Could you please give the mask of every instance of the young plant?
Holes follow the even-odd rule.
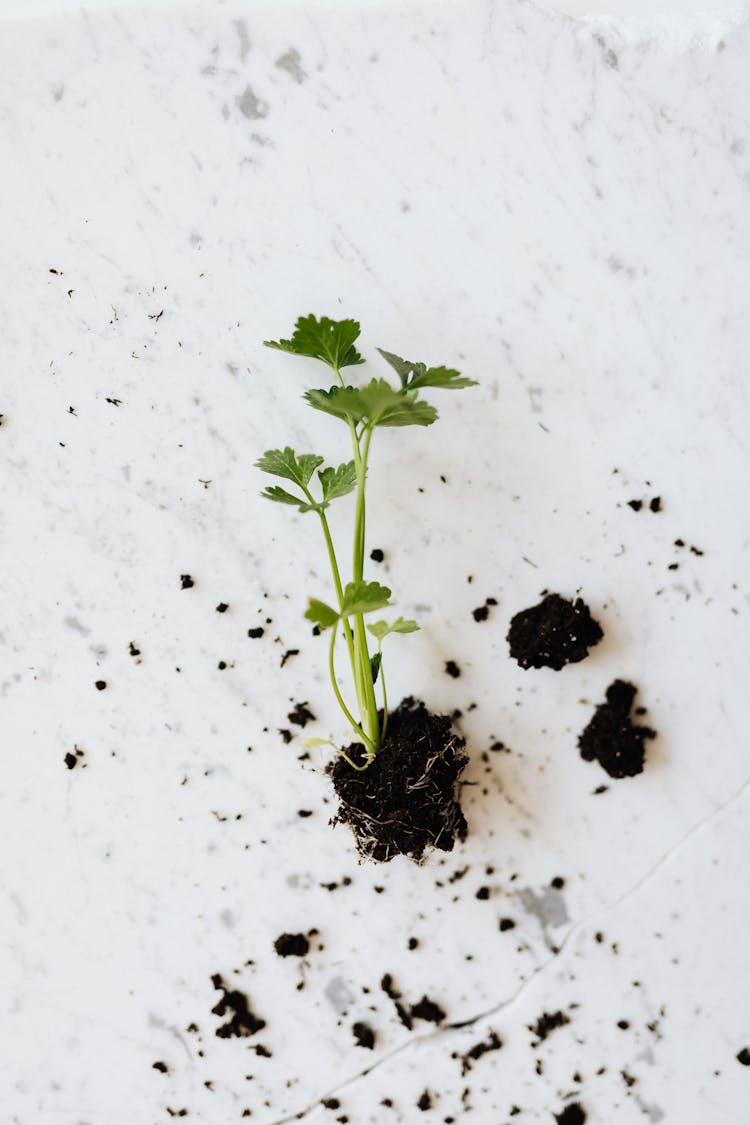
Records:
[[[345,383],[341,370],[366,362],[354,346],[360,334],[359,322],[349,319],[338,321],[312,315],[298,318],[292,338],[265,342],[268,347],[318,360],[333,370],[337,382],[328,388],[308,390],[304,396],[310,406],[341,421],[349,431],[353,459],[335,466],[322,467],[325,458],[313,453],[298,454],[290,447],[266,451],[255,464],[258,469],[292,483],[294,493],[277,484],[267,487],[262,494],[265,498],[297,508],[300,513],[315,513],[319,519],[329,559],[335,594],[335,605],[310,597],[305,617],[323,630],[331,629],[328,661],[330,678],[335,697],[366,752],[362,766],[345,756],[354,769],[366,769],[382,746],[388,727],[388,705],[382,651],[383,640],[391,634],[417,631],[417,623],[399,616],[390,622],[381,619],[365,626],[364,617],[391,606],[391,589],[364,578],[367,473],[371,442],[375,430],[384,427],[429,426],[439,417],[435,408],[419,396],[425,388],[458,389],[476,384],[452,368],[414,363],[382,349],[377,349],[387,364],[395,371],[400,383],[396,387],[380,376],[359,387]],[[355,491],[351,579],[345,583],[325,513],[331,502]],[[335,650],[339,627],[343,634],[352,674],[359,718],[355,717],[340,691],[335,668]],[[382,708],[378,707],[375,690],[379,680]],[[312,487],[314,473],[317,477],[316,496]],[[372,652],[368,640],[368,631],[374,641]]]

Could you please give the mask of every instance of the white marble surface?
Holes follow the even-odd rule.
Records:
[[[400,1121],[548,1122],[577,1100],[591,1122],[747,1125],[750,1073],[734,1056],[750,1042],[748,839],[748,297],[750,276],[750,16],[739,12],[644,21],[576,20],[516,2],[214,4],[100,11],[0,23],[2,501],[3,934],[0,1105],[11,1125],[153,1125],[184,1111],[189,1122]],[[471,753],[467,844],[425,866],[360,867],[345,829],[333,830],[324,754],[282,742],[292,703],[307,700],[318,719],[304,734],[345,737],[324,679],[324,645],[301,619],[305,594],[328,588],[315,526],[259,499],[254,460],[266,446],[286,443],[344,457],[337,427],[306,409],[299,396],[321,372],[261,347],[303,312],[359,317],[371,374],[377,346],[460,367],[482,386],[442,402],[437,428],[384,433],[374,450],[370,547],[381,547],[400,611],[420,616],[424,631],[392,646],[392,695],[416,693],[436,709],[459,709]],[[545,588],[584,593],[607,635],[587,661],[559,672],[522,672],[507,656],[507,620]],[[613,677],[632,678],[658,734],[641,777],[616,783],[578,756],[575,739]],[[267,1026],[252,1039],[217,1039],[215,973],[243,992]],[[411,1003],[426,993],[447,1011],[446,1027],[405,1030],[379,984],[387,972]],[[280,932],[320,931],[304,964],[273,953]],[[462,1075],[460,1056],[493,1029],[505,1043]],[[528,1024],[559,1009],[571,1019],[535,1050]],[[378,1033],[373,1053],[356,1046],[350,1027],[362,1019]],[[658,495],[664,510],[632,512],[626,501]],[[471,614],[490,595],[499,601],[485,624]],[[461,665],[458,681],[443,674],[447,658]],[[496,738],[512,752],[486,753]]]

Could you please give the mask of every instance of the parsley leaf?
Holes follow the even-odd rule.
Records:
[[[462,375],[457,370],[441,366],[429,368],[423,363],[406,360],[383,349],[377,348],[380,354],[398,374],[402,384],[402,388],[408,390],[414,390],[425,387],[432,387],[444,389],[457,389],[477,385],[476,381]]]
[[[360,335],[360,324],[352,319],[335,321],[325,317],[317,318],[312,314],[298,318],[291,339],[281,339],[277,341],[264,341],[266,346],[294,354],[316,358],[335,369],[366,362],[353,345]]]
[[[430,404],[418,400],[416,394],[394,389],[385,379],[374,379],[362,388],[348,386],[309,390],[304,397],[312,407],[335,417],[358,424],[362,422],[374,426],[430,425],[437,419],[437,411]]]
[[[400,616],[393,623],[389,624],[383,620],[379,621],[367,626],[368,631],[381,642],[388,635],[392,633],[410,633],[419,630],[419,625],[413,620],[406,620]]]
[[[305,500],[294,496],[279,486],[274,485],[266,488],[261,494],[261,497],[274,501],[297,507],[300,512],[304,513],[312,511],[321,512],[328,506],[324,503],[320,504],[314,503],[310,503]]]
[[[255,464],[255,467],[269,474],[291,480],[302,488],[306,487],[316,468],[323,463],[324,457],[312,454],[304,454],[296,455],[292,447],[286,447],[282,450],[267,450]]]
[[[358,581],[348,583],[345,588],[341,613],[342,617],[358,614],[362,614],[383,608],[390,605],[391,590],[375,582]]]
[[[304,615],[306,619],[311,621],[319,626],[323,630],[335,624],[339,619],[339,614],[331,607],[325,603],[317,599],[309,597],[308,607]]]
[[[336,469],[328,467],[318,472],[318,476],[322,487],[324,502],[346,495],[355,489],[357,482],[357,477],[354,461],[339,465]]]

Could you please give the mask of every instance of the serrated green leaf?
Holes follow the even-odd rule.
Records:
[[[359,323],[352,319],[336,321],[326,317],[317,318],[312,314],[298,318],[292,338],[275,341],[264,341],[266,346],[294,354],[306,356],[320,360],[335,369],[363,363],[364,359],[353,346],[361,331]]]
[[[321,512],[327,507],[327,503],[314,503],[312,504],[301,498],[294,496],[279,486],[274,485],[266,488],[261,494],[261,497],[277,502],[297,507],[300,512],[304,513],[312,511]]]
[[[381,348],[376,348],[380,354],[397,373],[401,381],[402,387],[406,386],[409,377],[415,369],[415,365],[412,361],[401,358],[394,353],[389,352]]]
[[[410,633],[419,630],[419,625],[413,620],[406,620],[400,615],[394,622],[390,624],[383,620],[374,623],[367,626],[368,631],[381,642],[388,635],[392,633]]]
[[[357,476],[354,461],[339,465],[336,469],[328,467],[318,472],[318,476],[322,487],[324,502],[346,495],[354,490],[357,484]]]
[[[391,590],[375,582],[358,581],[346,584],[341,611],[342,617],[358,614],[363,614],[386,607],[390,604]]]
[[[477,385],[477,381],[461,375],[459,371],[442,366],[427,368],[421,371],[417,370],[417,366],[424,368],[424,365],[415,365],[414,373],[406,386],[411,390],[427,387],[446,389],[459,389],[471,386]]]
[[[291,480],[302,488],[306,487],[313,473],[324,460],[322,456],[311,454],[304,454],[296,455],[292,447],[285,447],[284,450],[268,450],[255,463],[255,467],[272,475]]]
[[[319,626],[323,630],[332,626],[339,620],[339,615],[333,608],[319,600],[314,598],[309,598],[308,607],[304,615],[306,619],[311,621]]]
[[[384,426],[429,425],[437,419],[437,411],[430,404],[418,400],[416,393],[406,392],[402,389],[396,390],[385,379],[373,379],[365,387],[357,388],[349,386],[343,388],[335,386],[328,389],[316,389],[306,392],[304,397],[314,408],[334,416],[358,424],[363,422],[373,426]]]
[[[382,661],[382,654],[379,650],[371,656],[370,663],[372,679],[374,685],[377,681]]]
[[[404,389],[409,390],[414,390],[426,387],[432,387],[444,389],[458,389],[470,386],[477,385],[476,381],[462,375],[456,370],[441,366],[429,368],[423,363],[407,360],[383,349],[377,348],[380,354],[398,374]]]

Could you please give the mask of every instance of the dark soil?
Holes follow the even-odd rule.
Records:
[[[533,1025],[529,1025],[529,1029],[536,1036],[536,1040],[533,1044],[534,1048],[544,1041],[550,1033],[558,1028],[570,1023],[570,1019],[563,1011],[558,1011],[553,1013],[544,1012]]]
[[[507,639],[511,655],[524,669],[548,667],[558,671],[566,664],[579,662],[587,656],[590,648],[597,644],[603,637],[602,629],[592,617],[587,605],[579,597],[573,601],[551,592],[539,604],[519,612],[511,620]]]
[[[274,943],[274,949],[278,956],[283,957],[293,956],[298,957],[305,957],[309,951],[310,945],[308,937],[302,933],[284,933],[277,938]]]
[[[373,1050],[375,1045],[375,1034],[371,1027],[363,1022],[357,1022],[352,1026],[352,1030],[357,1046],[367,1049]]]
[[[610,776],[617,779],[634,776],[643,771],[645,756],[645,740],[656,738],[656,732],[648,727],[635,724],[631,721],[630,714],[637,690],[632,684],[618,679],[613,682],[606,691],[606,702],[597,706],[593,717],[578,739],[578,744],[582,757],[588,761],[597,760]]]
[[[229,1013],[230,1019],[216,1030],[216,1036],[221,1038],[248,1037],[253,1035],[266,1026],[265,1021],[255,1016],[249,1007],[248,998],[240,991],[228,988],[219,974],[214,974],[211,979],[214,989],[224,991],[224,995],[211,1012],[222,1018]]]
[[[460,1056],[462,1065],[462,1075],[465,1076],[471,1068],[474,1062],[486,1054],[501,1049],[504,1043],[497,1034],[491,1029],[487,1040],[479,1042],[467,1051],[465,1055]]]
[[[351,826],[360,856],[383,863],[398,855],[406,855],[420,863],[429,847],[449,852],[457,839],[462,841],[467,833],[467,824],[456,795],[459,778],[468,760],[463,751],[466,742],[454,731],[449,717],[430,713],[422,703],[408,697],[390,714],[386,739],[372,764],[365,771],[356,771],[340,756],[328,768],[340,805],[332,824],[345,823]],[[361,743],[347,747],[347,754],[358,765],[366,758]]]
[[[554,1115],[557,1125],[583,1125],[586,1121],[587,1116],[583,1108],[577,1101],[576,1103],[571,1103],[565,1107],[561,1113]]]

